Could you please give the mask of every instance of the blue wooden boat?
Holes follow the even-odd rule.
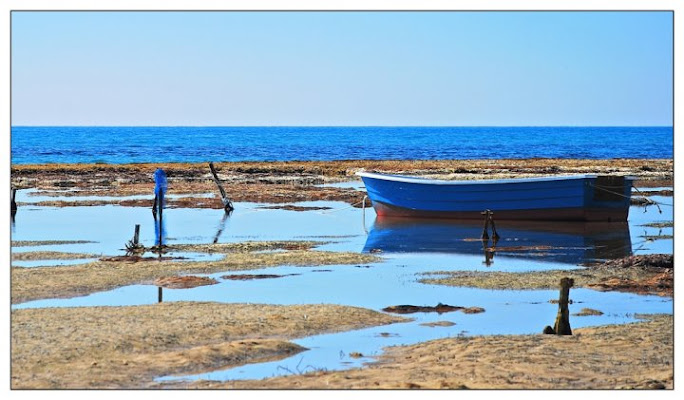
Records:
[[[378,217],[400,217],[482,219],[481,213],[486,210],[494,211],[495,220],[627,221],[633,177],[584,175],[532,178],[467,181],[434,180],[415,177],[363,172],[358,172],[364,183]]]

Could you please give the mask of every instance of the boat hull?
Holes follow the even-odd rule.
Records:
[[[592,221],[626,221],[628,216],[632,178],[584,176],[556,178],[517,179],[482,181],[436,181],[379,174],[360,173],[378,217],[438,218],[461,219],[482,219],[482,211],[492,210],[496,220]]]

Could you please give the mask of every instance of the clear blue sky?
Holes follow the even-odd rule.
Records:
[[[664,12],[167,12],[12,12],[12,125],[455,125],[672,125],[672,13]]]

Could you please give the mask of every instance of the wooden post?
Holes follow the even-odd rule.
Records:
[[[559,308],[554,327],[555,334],[560,335],[572,335],[569,319],[569,312],[568,308],[570,287],[574,286],[574,280],[566,277],[561,279],[560,284]]]
[[[139,242],[140,225],[138,224],[136,224],[134,233],[133,242],[134,246],[138,246]]]
[[[158,303],[162,303],[163,297],[163,289],[160,285],[160,287],[158,287]]]
[[[218,176],[214,167],[213,162],[209,162],[210,169],[213,179],[217,185],[221,196],[225,212],[228,213],[233,210],[232,204],[219,180]]]
[[[140,252],[144,252],[144,247],[139,245],[139,239],[140,225],[136,223],[134,233],[134,238],[125,244],[126,250],[126,255],[128,256],[133,255]]]
[[[17,205],[15,200],[16,196],[16,193],[17,189],[13,188],[11,190],[11,212],[16,212],[17,210]]]

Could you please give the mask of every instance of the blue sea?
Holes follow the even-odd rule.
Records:
[[[673,127],[667,127],[25,127],[12,127],[11,142],[11,164],[74,163],[107,163],[111,164],[153,162],[260,161],[386,159],[486,159],[511,158],[673,158]]]

